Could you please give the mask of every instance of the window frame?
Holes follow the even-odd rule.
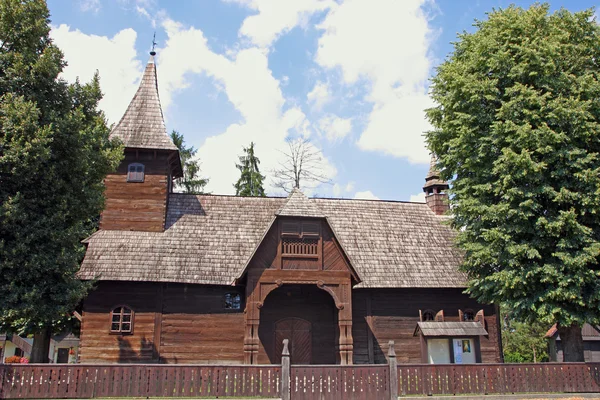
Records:
[[[109,325],[109,333],[113,335],[133,335],[134,331],[134,323],[135,313],[132,307],[122,304],[111,308],[110,314]],[[130,322],[123,322],[123,316],[127,315],[131,316],[130,317]],[[123,330],[123,325],[129,323],[130,327],[128,331]],[[113,324],[117,323],[119,324],[119,330],[113,330]],[[119,315],[119,320],[118,322],[114,321],[114,316]],[[124,309],[128,309],[130,314],[124,313]],[[115,313],[116,309],[120,309],[119,314]]]
[[[223,309],[228,311],[229,312],[238,312],[243,310],[243,299],[241,293],[237,292],[226,292],[223,296]],[[238,308],[232,307],[227,307],[228,303],[227,296],[237,296],[239,299],[239,306]],[[229,301],[232,305],[235,304],[233,301]]]
[[[137,162],[133,163],[128,164],[127,171],[127,182],[136,183],[143,183],[145,180],[145,165],[141,163]],[[135,178],[132,178],[132,173],[131,169],[132,167],[136,168],[136,169],[133,173],[134,175],[135,173]],[[136,170],[138,167],[141,167],[141,172]],[[137,175],[141,173],[141,178]]]

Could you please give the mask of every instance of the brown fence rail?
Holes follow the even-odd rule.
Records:
[[[0,399],[21,398],[84,398],[107,397],[202,397],[206,396],[217,397],[268,397],[279,398],[281,391],[281,366],[264,366],[200,365],[83,365],[33,364],[31,365],[0,365]]]
[[[0,365],[0,399],[21,398],[84,398],[113,397],[280,397],[285,400],[339,400],[343,399],[366,400],[396,399],[398,395],[438,395],[528,393],[571,393],[600,392],[600,363],[490,364],[450,365],[397,365],[392,343],[390,343],[389,363],[382,365],[356,365],[352,366],[330,365],[289,365],[289,353],[285,347],[281,365],[256,366],[252,365],[117,365],[72,365],[58,364]]]
[[[386,400],[390,399],[389,369],[388,365],[377,365],[337,366],[333,365],[321,366],[312,365],[300,366],[291,365],[290,390],[292,400],[300,399],[304,400],[321,399],[325,398],[330,399],[380,400]]]
[[[480,394],[537,393],[550,393],[554,392],[573,393],[587,393],[600,392],[600,363],[545,363],[541,364],[482,364],[460,365],[401,365],[397,367],[398,391],[399,395],[445,395]]]

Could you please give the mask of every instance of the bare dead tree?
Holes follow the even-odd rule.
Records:
[[[289,193],[295,188],[310,188],[322,183],[331,183],[330,179],[326,175],[323,170],[323,160],[320,151],[305,138],[288,138],[287,141],[289,148],[288,152],[282,152],[285,160],[279,163],[279,167],[272,170],[273,180],[273,185]]]

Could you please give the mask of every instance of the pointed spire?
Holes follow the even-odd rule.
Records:
[[[294,188],[288,197],[287,201],[283,205],[275,214],[279,216],[309,217],[322,218],[326,216],[320,209],[314,201],[306,197],[298,188]]]
[[[136,148],[166,150],[178,150],[167,133],[165,125],[159,97],[156,69],[154,58],[155,52],[153,50],[142,77],[140,85],[135,95],[129,105],[125,113],[110,135],[111,138],[116,137],[121,139],[127,148]]]

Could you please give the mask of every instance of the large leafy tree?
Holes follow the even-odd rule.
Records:
[[[191,146],[186,146],[183,135],[174,130],[171,133],[171,138],[176,146],[178,147],[183,170],[183,177],[175,180],[175,187],[185,193],[198,194],[204,193],[204,189],[210,180],[200,176],[200,165],[198,160],[194,158],[198,150]]]
[[[49,340],[53,327],[74,309],[85,294],[88,286],[75,277],[85,248],[80,241],[92,232],[95,219],[103,207],[103,177],[118,165],[123,150],[118,144],[109,142],[109,132],[103,114],[96,108],[101,97],[98,75],[88,84],[68,84],[57,77],[65,65],[62,54],[49,38],[49,12],[43,0],[0,0],[0,298],[0,329],[23,333],[34,333],[33,362],[47,362]]]
[[[429,147],[438,157],[443,176],[452,182],[451,196],[453,223],[459,232],[459,244],[465,250],[464,269],[470,276],[468,292],[483,302],[506,303],[515,319],[525,322],[540,321],[550,326],[556,322],[565,348],[565,361],[583,361],[582,325],[585,321],[598,323],[600,318],[600,104],[600,64],[600,33],[591,10],[575,13],[561,10],[549,15],[549,6],[537,4],[526,10],[516,7],[492,11],[486,20],[476,22],[476,32],[460,34],[452,54],[440,65],[432,82],[431,93],[438,105],[427,112],[434,129],[426,134]]]
[[[260,161],[254,152],[254,144],[252,141],[249,147],[243,147],[244,155],[240,156],[239,157],[240,164],[236,164],[236,168],[240,170],[241,175],[238,181],[234,185],[236,191],[236,195],[241,196],[265,196],[265,192],[263,186],[263,181],[265,176],[261,175],[259,168]]]

